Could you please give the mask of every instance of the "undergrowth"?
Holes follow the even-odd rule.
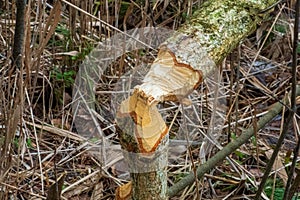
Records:
[[[16,7],[15,2],[6,0],[0,6],[0,119],[1,168],[0,179],[0,199],[45,199],[52,185],[59,180],[59,176],[64,176],[64,182],[61,186],[63,199],[114,199],[114,194],[117,187],[128,181],[128,174],[123,162],[121,154],[111,154],[113,161],[106,167],[102,166],[99,154],[83,136],[79,135],[73,121],[72,94],[77,73],[82,63],[96,47],[98,43],[121,31],[150,26],[165,27],[175,30],[201,5],[202,1],[83,1],[76,2],[75,6],[82,8],[84,12],[61,1],[61,11],[55,7],[55,1],[28,1],[28,12],[25,20],[27,33],[25,40],[24,70],[10,74],[13,34]],[[293,1],[288,1],[281,14],[275,9],[271,14],[280,16],[273,29],[270,29],[272,20],[263,24],[236,49],[228,57],[222,66],[222,77],[224,84],[221,89],[228,104],[226,122],[218,136],[220,144],[224,145],[240,136],[242,132],[256,122],[253,118],[258,118],[266,112],[272,104],[282,98],[290,89],[291,35]],[[268,151],[272,150],[280,133],[286,113],[283,112],[246,144],[242,146],[231,155],[231,163],[225,160],[200,181],[201,199],[252,199],[269,157]],[[132,52],[123,56],[102,75],[95,91],[100,115],[97,119],[105,135],[111,139],[114,145],[118,145],[117,128],[113,118],[115,113],[110,101],[118,78],[136,66],[142,60],[151,63],[155,57],[155,51],[148,50]],[[193,169],[184,136],[179,134],[183,115],[177,113],[178,103],[164,103],[161,108],[165,114],[168,125],[172,125],[170,132],[171,138],[177,145],[172,149],[168,168],[169,174],[168,185],[173,185]],[[199,87],[190,100],[200,108],[196,114],[201,117],[201,122],[191,122],[195,130],[190,133],[191,154],[196,165],[201,165],[200,154],[201,143],[208,128],[211,114],[211,89],[207,82]],[[277,200],[282,199],[288,166],[291,161],[291,152],[295,145],[298,137],[294,128],[290,127],[290,133],[274,167],[283,169],[272,175],[265,187],[264,192],[270,199]],[[197,196],[195,184],[172,199],[193,199]],[[205,152],[204,159],[212,156],[219,150],[215,147],[211,151]],[[53,33],[46,41],[51,28],[45,29],[47,22],[55,26]],[[21,107],[13,107],[16,101],[23,103]],[[271,33],[265,43],[261,44],[269,31]],[[294,127],[299,126],[299,118],[295,118]],[[92,143],[97,144],[97,139],[91,138]],[[101,19],[101,21],[91,17],[87,13]],[[24,91],[17,90],[23,84]],[[194,111],[186,111],[192,116]],[[109,23],[113,28],[104,25]],[[51,19],[51,12],[55,12]]]

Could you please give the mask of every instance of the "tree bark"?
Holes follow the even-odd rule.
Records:
[[[20,69],[22,66],[22,62],[23,50],[25,34],[25,14],[26,4],[26,0],[17,0],[16,3],[17,10],[16,15],[16,22],[14,39],[13,50],[12,54],[13,64],[12,68],[14,69],[15,68]]]
[[[205,173],[212,169],[219,163],[223,160],[238,148],[245,143],[253,136],[255,131],[252,125],[250,128],[244,131],[243,131],[242,135],[235,140],[229,143],[221,150],[217,153],[205,163],[198,167],[197,170],[197,178],[201,178],[203,177]],[[257,123],[257,131],[264,127],[264,126],[280,113],[283,107],[283,105],[286,105],[288,101],[288,97],[284,99],[280,102],[273,104],[267,114],[262,117],[261,118]],[[186,187],[190,185],[194,182],[195,178],[195,177],[194,173],[191,173],[178,182],[168,190],[169,197],[175,196],[177,193],[181,191]],[[297,89],[296,94],[297,96],[300,95],[300,85]]]
[[[203,4],[201,8],[197,11],[192,16],[176,33],[160,46],[158,55],[149,72],[145,77],[143,83],[135,88],[133,95],[122,103],[119,116],[127,126],[132,126],[132,133],[121,133],[120,138],[123,149],[130,153],[133,153],[133,159],[128,159],[128,163],[130,167],[141,167],[142,165],[136,163],[137,161],[144,161],[148,164],[152,162],[152,157],[158,154],[155,165],[146,172],[141,172],[139,168],[133,173],[131,173],[132,185],[132,192],[129,196],[133,199],[168,199],[166,192],[167,185],[166,166],[167,158],[162,151],[167,151],[168,147],[168,129],[157,109],[156,105],[161,102],[168,101],[180,101],[192,91],[207,77],[211,74],[222,61],[241,41],[255,30],[257,25],[263,20],[267,13],[266,10],[278,1],[276,0],[259,1],[247,0],[236,1],[228,0],[209,0]],[[132,119],[130,123],[128,119]]]

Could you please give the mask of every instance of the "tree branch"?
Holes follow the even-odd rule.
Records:
[[[254,134],[254,128],[252,127],[243,132],[242,135],[235,140],[226,145],[224,148],[217,153],[205,163],[197,168],[197,176],[199,179],[203,177],[205,173],[214,168],[214,167],[228,156],[242,145],[246,143]],[[257,123],[257,129],[259,130],[261,129],[276,116],[280,112],[287,101],[285,98],[282,102],[278,102],[274,104],[267,114],[260,118],[260,119]],[[191,172],[191,173],[171,187],[170,187],[168,191],[169,197],[173,197],[174,196],[181,191],[186,187],[190,185],[195,181],[195,177],[193,172]],[[296,92],[297,96],[300,95],[300,87],[299,85]]]

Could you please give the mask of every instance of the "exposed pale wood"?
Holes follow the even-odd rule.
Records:
[[[262,11],[268,10],[277,0],[260,1],[256,0],[244,0],[240,1],[224,0],[211,0],[204,3],[201,9],[195,12],[191,18],[179,29],[177,33],[168,39],[165,43],[161,45],[157,58],[151,67],[142,84],[136,87],[132,96],[123,102],[120,110],[119,117],[127,119],[132,119],[131,123],[136,125],[134,133],[121,133],[120,137],[123,148],[129,152],[140,153],[145,153],[146,157],[165,147],[161,148],[162,145],[168,145],[168,142],[160,143],[165,137],[168,141],[167,127],[155,106],[162,101],[180,101],[193,90],[197,87],[202,80],[210,75],[215,70],[217,65],[247,36],[254,31],[265,15]],[[167,195],[165,194],[166,182],[161,179],[166,178],[166,167],[152,172],[142,173],[131,173],[133,184],[132,195],[132,199],[168,199]],[[159,188],[156,184],[162,184]],[[130,162],[134,162],[133,158]]]

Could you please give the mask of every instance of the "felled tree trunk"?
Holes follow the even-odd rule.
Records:
[[[246,37],[255,30],[257,25],[264,19],[268,9],[278,0],[243,0],[239,1],[227,0],[211,0],[204,3],[200,10],[196,11],[193,15],[176,33],[160,46],[158,55],[149,72],[145,77],[142,84],[136,87],[131,97],[123,102],[119,112],[119,116],[127,126],[134,126],[131,133],[124,132],[120,134],[120,138],[122,146],[125,151],[125,157],[131,170],[131,175],[132,183],[118,189],[117,196],[120,199],[134,199],[138,200],[151,199],[168,199],[167,193],[167,174],[166,170],[167,164],[168,134],[168,128],[160,115],[156,106],[158,103],[166,101],[180,101],[196,88],[208,76],[215,70],[217,65]]]

